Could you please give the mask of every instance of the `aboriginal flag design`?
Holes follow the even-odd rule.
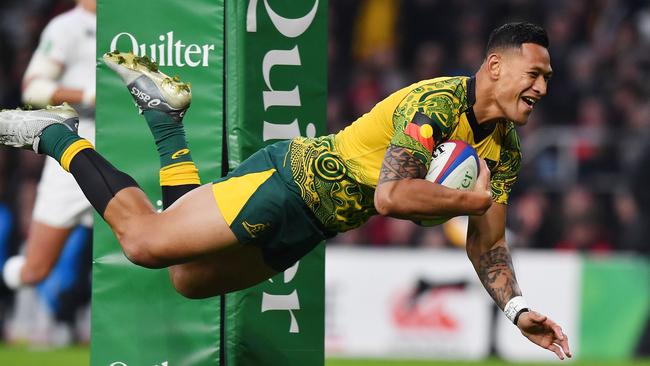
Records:
[[[436,141],[439,141],[441,137],[441,132],[439,128],[430,117],[420,112],[416,112],[412,120],[405,126],[405,134],[406,134],[422,144],[431,154],[432,152]]]

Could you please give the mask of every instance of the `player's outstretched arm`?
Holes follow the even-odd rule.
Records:
[[[506,204],[494,203],[484,215],[470,217],[469,222],[466,248],[469,257],[482,283],[497,305],[504,311],[511,300],[522,295],[516,278],[511,256],[505,238]],[[572,356],[569,346],[567,337],[559,326],[549,318],[539,313],[525,308],[520,313],[514,312],[512,320],[522,333],[526,337],[532,342],[555,353],[561,359]]]
[[[480,173],[474,191],[461,191],[448,188],[423,179],[427,172],[427,166],[408,149],[399,146],[389,145],[382,164],[379,180],[375,193],[375,206],[379,214],[400,218],[415,220],[430,219],[437,216],[482,215],[492,203],[489,187],[489,170],[482,159]]]

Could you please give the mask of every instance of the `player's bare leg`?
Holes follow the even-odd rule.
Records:
[[[18,255],[8,258],[2,269],[2,276],[5,283],[10,289],[17,289],[22,286],[32,286],[37,284],[46,278],[56,263],[71,231],[71,228],[63,228],[51,226],[37,221],[33,221],[29,229],[26,245],[26,250],[24,255]]]
[[[108,204],[104,216],[118,239],[126,255],[133,263],[150,268],[159,268],[171,266],[169,270],[172,283],[179,293],[191,298],[203,298],[249,287],[266,279],[277,273],[264,263],[260,249],[253,246],[244,246],[238,243],[234,235],[223,218],[213,196],[211,183],[190,191],[162,213],[156,213],[142,191],[136,188],[127,188],[120,191]]]
[[[228,263],[243,263],[238,268],[243,273],[251,270],[251,266],[258,264],[261,255],[258,248],[241,249],[223,218],[215,202],[210,185],[192,191],[162,214],[157,214],[145,195],[130,176],[118,170],[96,152],[88,142],[80,138],[72,126],[79,120],[75,111],[68,106],[61,106],[46,110],[32,111],[4,111],[0,113],[0,142],[12,146],[32,148],[38,153],[45,153],[59,161],[63,168],[71,172],[93,206],[104,218],[116,234],[127,257],[142,266],[153,268],[177,265],[171,272],[172,279],[179,292],[202,297],[249,286],[271,276],[274,272],[263,264],[247,276],[219,276],[220,268],[206,278],[201,267],[226,262],[206,259],[187,266],[181,266],[207,255],[215,258],[225,251],[231,250]],[[193,187],[188,181],[199,180],[193,164],[176,164],[161,172],[161,183],[163,178]],[[160,80],[175,89],[176,80]],[[234,266],[223,269],[234,274]],[[153,117],[160,116],[159,111],[152,111]],[[161,147],[156,140],[160,152]]]
[[[167,233],[150,246],[141,244],[134,247],[149,247],[156,252],[159,248],[156,243],[184,243],[190,239],[188,245],[176,246],[182,253],[155,253],[177,257],[185,255],[190,262],[170,267],[170,278],[179,292],[190,297],[205,297],[255,284],[275,273],[263,262],[260,248],[239,245],[216,205],[210,185],[199,188],[198,172],[191,159],[190,151],[186,144],[181,122],[191,100],[191,91],[188,84],[182,83],[178,77],[171,78],[159,71],[155,63],[145,58],[136,57],[130,53],[111,52],[104,55],[104,62],[121,77],[148,123],[160,154],[161,171],[160,178],[164,211],[158,219],[141,224],[133,224],[135,233],[142,228],[149,231],[146,226],[160,219],[164,227],[192,227],[191,232],[200,233],[203,229],[207,229],[206,237],[221,237],[228,247],[206,257],[201,254],[200,258],[186,249],[201,245],[201,238],[188,238],[185,230],[178,233]],[[204,214],[205,223],[196,219],[197,212]],[[140,253],[147,260],[152,260],[151,253]],[[131,239],[125,238],[124,242],[131,243]],[[209,215],[214,210],[214,220]],[[195,201],[192,196],[201,196]],[[180,198],[180,202],[173,204]],[[131,220],[121,218],[127,222]]]
[[[51,226],[34,220],[30,226],[27,238],[25,254],[25,263],[20,272],[20,282],[25,285],[35,285],[44,280],[54,267],[72,230],[71,228],[64,228]]]
[[[233,247],[220,253],[216,253],[188,263],[169,267],[170,278],[176,290],[187,298],[205,298],[249,287],[273,276],[278,273],[266,264],[258,247],[238,244]]]
[[[127,257],[136,264],[151,268],[162,268],[176,264],[185,263],[199,258],[204,255],[221,251],[233,246],[237,243],[234,235],[223,219],[212,194],[210,185],[205,185],[189,192],[169,208],[160,213],[156,212],[140,188],[128,187],[119,192],[109,201],[103,216],[120,242]]]

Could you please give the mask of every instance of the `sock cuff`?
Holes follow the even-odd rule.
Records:
[[[93,145],[89,141],[84,139],[81,139],[74,142],[67,147],[63,153],[61,157],[60,164],[66,171],[70,172],[70,164],[73,158],[81,151],[89,148],[94,149]]]
[[[175,186],[191,184],[200,185],[200,179],[198,174],[198,170],[193,161],[186,162],[182,162],[169,165],[160,169],[160,186]]]

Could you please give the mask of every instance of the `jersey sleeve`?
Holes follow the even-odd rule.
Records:
[[[66,55],[70,54],[67,49],[71,46],[73,41],[67,33],[65,28],[65,24],[61,21],[61,18],[55,18],[46,26],[41,35],[38,47],[36,51],[41,55],[46,57],[51,60],[62,64],[66,64]]]
[[[391,140],[392,145],[402,147],[412,151],[414,155],[427,166],[430,164],[432,153],[436,145],[448,139],[454,124],[458,120],[459,108],[462,102],[459,97],[448,89],[442,88],[437,83],[417,87],[406,96],[398,105],[394,112],[393,117],[394,134]]]
[[[520,170],[522,157],[519,138],[512,123],[509,123],[506,130],[498,164],[495,169],[491,172],[491,186],[493,201],[498,203],[507,204],[512,187],[516,181]]]

